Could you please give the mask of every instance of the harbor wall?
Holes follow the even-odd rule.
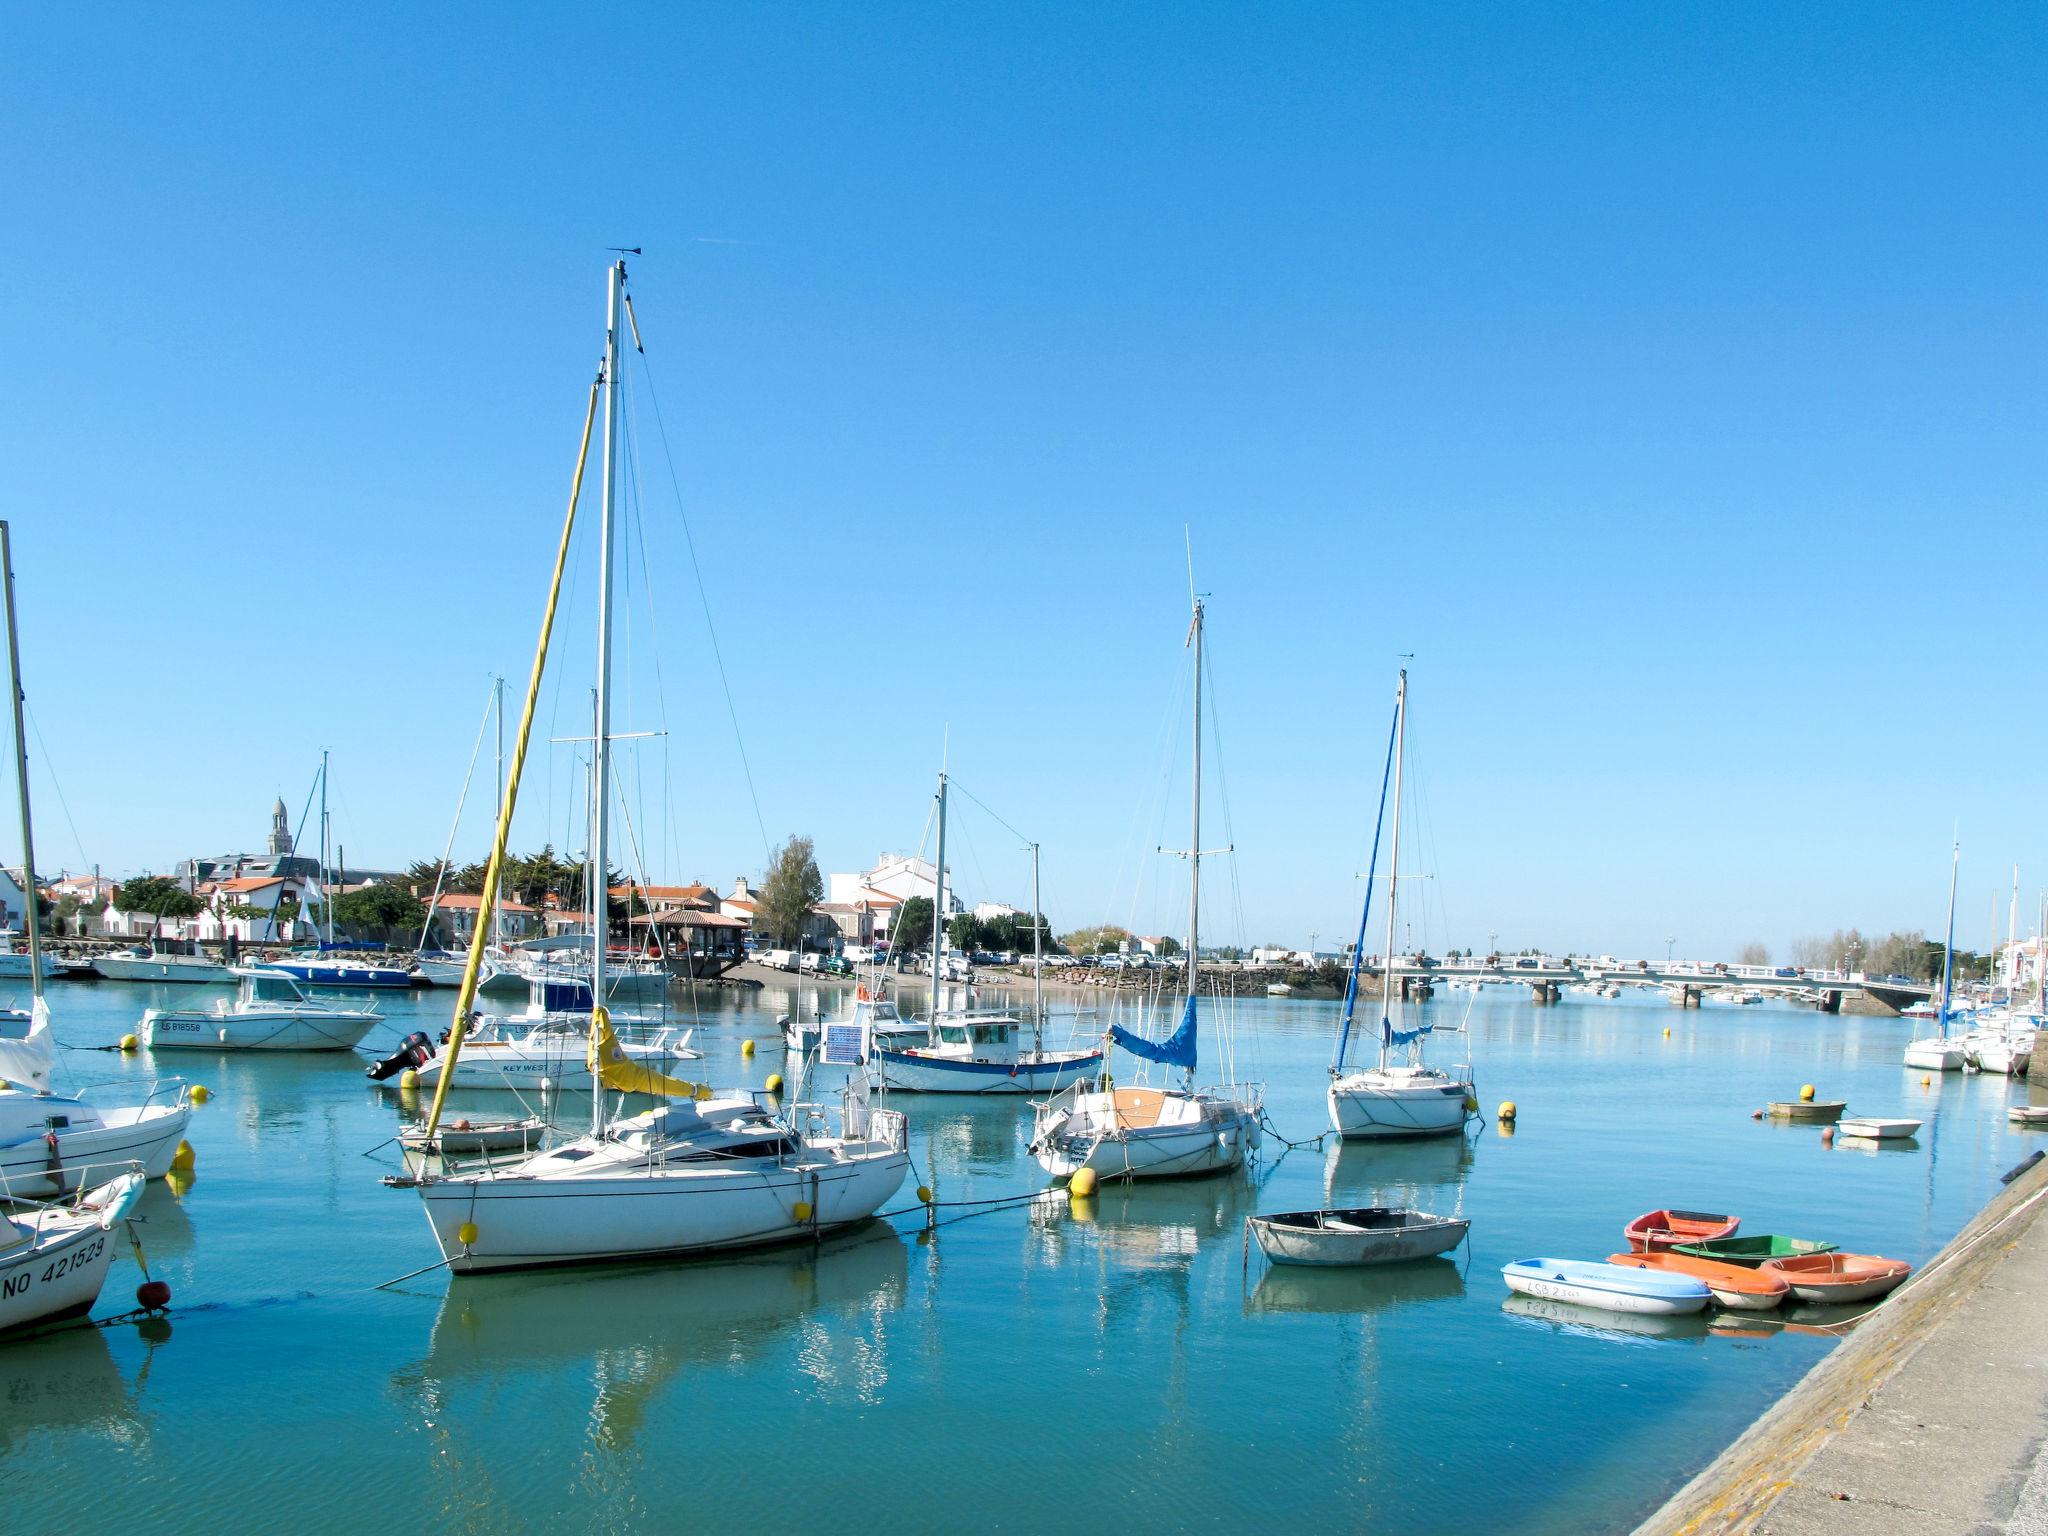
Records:
[[[2048,1520],[2048,1477],[2034,1470],[2048,1436],[2048,1309],[2039,1301],[2048,1284],[2047,1159],[2018,1176],[1906,1285],[1881,1304],[1764,1416],[1639,1527],[1635,1536],[1711,1536],[1752,1531],[1777,1536],[1858,1536],[2035,1529],[2032,1520]]]

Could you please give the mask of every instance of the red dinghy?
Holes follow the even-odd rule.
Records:
[[[1722,1214],[1672,1209],[1659,1209],[1637,1217],[1623,1229],[1632,1252],[1664,1252],[1679,1244],[1729,1237],[1736,1232],[1740,1218]]]
[[[1777,1274],[1789,1284],[1795,1297],[1800,1301],[1823,1304],[1846,1304],[1882,1295],[1900,1285],[1912,1272],[1911,1264],[1876,1256],[1835,1252],[1768,1260],[1759,1269]]]

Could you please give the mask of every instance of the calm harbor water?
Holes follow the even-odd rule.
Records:
[[[1480,993],[1465,1033],[1438,1036],[1437,1057],[1473,1060],[1489,1121],[1477,1136],[1431,1144],[1268,1153],[1255,1177],[1111,1188],[1078,1211],[1061,1199],[950,1220],[928,1235],[916,1211],[810,1249],[721,1262],[464,1279],[431,1273],[387,1291],[372,1288],[438,1257],[414,1195],[384,1188],[400,1097],[366,1082],[359,1058],[167,1056],[158,1064],[215,1090],[191,1127],[197,1177],[181,1191],[154,1185],[143,1208],[151,1263],[177,1294],[167,1336],[151,1341],[130,1324],[0,1347],[0,1506],[21,1536],[93,1524],[266,1533],[286,1514],[300,1531],[507,1532],[814,1522],[845,1529],[1035,1529],[1078,1512],[1089,1527],[1163,1531],[1299,1521],[1337,1530],[1435,1532],[1486,1524],[1530,1533],[1624,1530],[1714,1454],[1832,1344],[1828,1336],[1677,1321],[1650,1333],[1506,1306],[1499,1265],[1532,1254],[1604,1257],[1628,1216],[1665,1203],[1739,1211],[1749,1232],[1785,1231],[1922,1262],[1959,1228],[2035,1141],[2003,1117],[2029,1090],[1993,1077],[1922,1079],[1897,1064],[1910,1024],[1764,1007],[1680,1011],[1652,995],[1539,1007],[1508,990]],[[1455,1263],[1351,1273],[1274,1272],[1244,1257],[1243,1218],[1253,1211],[1377,1201],[1420,1204],[1474,1221]],[[1038,1189],[1024,1104],[911,1098],[913,1155],[946,1203]],[[1290,1138],[1317,1134],[1335,1004],[1258,1000],[1237,1004],[1239,1075],[1264,1079],[1273,1122]],[[706,998],[692,1074],[752,1086],[785,1067],[773,1021],[786,992]],[[1815,1129],[1753,1122],[1749,1111],[1810,1081],[1859,1112],[1912,1115],[1930,1123],[1907,1150],[1824,1149]],[[60,1040],[81,1048],[130,1030],[156,989],[103,982],[53,988]],[[450,993],[382,998],[389,1020],[365,1049],[444,1022]],[[75,1049],[64,1054],[71,1086],[151,1076],[149,1059]],[[118,1312],[140,1276],[123,1260],[100,1309]],[[1466,1019],[1468,993],[1430,1004],[1439,1024]],[[1489,1119],[1503,1097],[1522,1109],[1512,1136]],[[467,1094],[461,1108],[510,1108],[510,1095]]]

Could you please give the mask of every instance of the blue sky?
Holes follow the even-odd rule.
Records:
[[[0,472],[15,533],[30,700],[64,806],[38,753],[42,863],[130,871],[258,839],[273,794],[298,807],[326,745],[351,861],[393,864],[439,851],[492,670],[523,680],[600,327],[605,247],[629,244],[650,366],[768,835],[811,832],[829,869],[916,844],[942,748],[963,785],[1043,845],[1053,918],[1176,928],[1182,876],[1149,850],[1185,838],[1172,722],[1186,612],[1185,527],[1209,610],[1232,839],[1205,933],[1300,942],[1353,925],[1397,656],[1411,653],[1425,940],[1704,954],[1832,927],[1938,926],[1951,827],[1962,835],[1965,938],[2020,862],[2028,896],[2047,882],[2036,586],[2044,554],[2041,18],[2024,8],[736,6],[37,12],[18,15],[0,78],[12,236],[0,246]],[[629,791],[657,879],[758,873],[764,857],[643,376],[634,381],[638,483],[624,729],[651,729]],[[588,552],[541,712],[543,735],[580,731],[593,613]],[[963,807],[956,875],[965,894],[1021,899],[1027,871],[1010,833]],[[516,843],[569,835],[574,748],[537,749]]]

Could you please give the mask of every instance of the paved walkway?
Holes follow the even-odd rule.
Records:
[[[1817,1366],[1785,1399],[1639,1529],[1638,1536],[1710,1536],[1739,1532],[1767,1536],[1942,1536],[1972,1533],[2048,1536],[2048,1245],[2048,1160],[2011,1184],[1928,1266]]]

